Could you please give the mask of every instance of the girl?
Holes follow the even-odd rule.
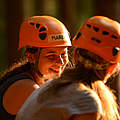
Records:
[[[12,120],[14,119],[16,114],[21,106],[27,98],[33,91],[37,89],[48,80],[55,78],[60,76],[68,62],[68,49],[67,51],[68,46],[71,46],[70,37],[69,39],[69,34],[65,26],[60,21],[55,18],[48,16],[34,16],[27,19],[21,24],[19,36],[19,49],[22,48],[26,48],[25,50],[25,54],[26,60],[22,60],[22,61],[15,64],[1,77],[0,94],[0,119],[3,120]]]

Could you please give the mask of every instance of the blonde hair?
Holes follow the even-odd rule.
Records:
[[[87,86],[91,88],[92,90],[96,92],[99,97],[101,101],[103,112],[102,120],[120,120],[119,111],[119,107],[117,101],[117,99],[115,95],[113,90],[107,86],[105,82],[108,82],[108,80],[113,81],[113,80],[117,80],[119,79],[120,71],[120,65],[118,64],[116,68],[114,70],[112,74],[112,75],[107,76],[106,72],[110,64],[107,65],[107,61],[103,60],[103,59],[96,55],[95,54],[83,49],[77,48],[75,59],[79,60],[75,63],[76,68],[74,68],[70,73],[69,69],[68,72],[64,72],[68,74],[69,78],[70,79],[74,79],[72,80],[78,79]],[[101,65],[106,65],[105,67],[101,67],[104,69],[96,69],[93,64],[92,65],[90,68],[88,65],[86,67],[86,62],[81,61],[81,59],[77,59],[82,55],[83,58],[91,61],[89,63],[93,63]]]
[[[98,95],[101,101],[103,110],[103,116],[104,120],[116,120],[120,119],[118,111],[118,106],[116,102],[116,98],[115,95],[114,95],[112,90],[109,90],[111,89],[107,87],[103,82],[104,81],[97,80],[99,81],[94,81],[96,82],[92,83],[92,88]]]

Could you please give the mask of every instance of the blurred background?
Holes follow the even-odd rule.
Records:
[[[19,30],[20,25],[22,21],[26,18],[37,15],[50,15],[57,18],[58,19],[65,24],[65,25],[68,29],[70,33],[72,38],[82,23],[90,17],[96,15],[100,15],[109,17],[120,22],[120,0],[0,0],[0,72],[4,70],[7,66],[11,64],[20,56],[20,52],[17,51],[18,46]],[[120,81],[113,81],[112,84],[112,88],[116,90],[117,90],[116,96],[117,95],[118,97],[118,101],[119,99],[120,87],[119,83]]]

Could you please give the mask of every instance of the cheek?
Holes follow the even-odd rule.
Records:
[[[47,61],[47,63],[44,62],[43,64],[39,64],[39,71],[42,73],[40,74],[46,75],[44,74],[48,74],[50,66],[50,65]]]
[[[38,67],[41,72],[46,71],[49,66],[49,62],[45,59],[40,59],[39,62]]]

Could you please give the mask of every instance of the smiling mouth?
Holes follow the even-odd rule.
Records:
[[[48,69],[53,72],[58,74],[60,72],[51,68]]]

